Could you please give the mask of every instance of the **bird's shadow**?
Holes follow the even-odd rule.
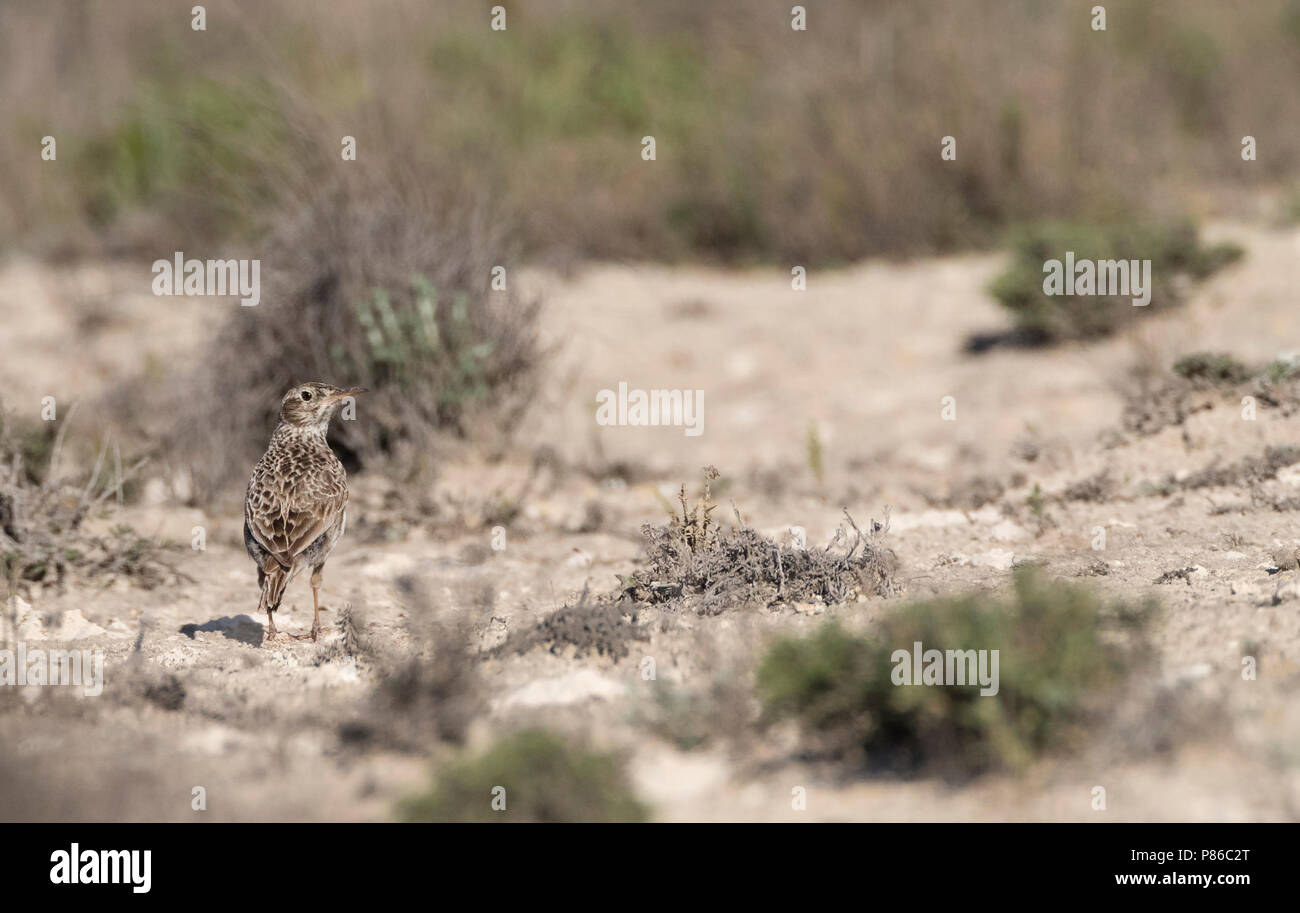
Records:
[[[265,626],[245,614],[232,617],[228,616],[215,619],[201,625],[192,623],[181,626],[179,632],[194,640],[197,632],[217,632],[227,638],[258,647],[263,643],[265,635]]]

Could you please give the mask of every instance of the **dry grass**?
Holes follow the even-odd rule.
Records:
[[[71,573],[109,583],[122,576],[145,588],[190,579],[167,559],[166,553],[177,546],[137,534],[130,526],[118,523],[102,534],[91,531],[88,521],[108,517],[122,500],[124,486],[141,464],[123,468],[119,450],[103,444],[89,472],[71,472],[61,463],[65,434],[76,408],[67,413],[52,438],[44,468],[29,464],[31,441],[43,439],[41,432],[17,429],[14,419],[0,412],[0,568],[10,589],[43,586],[63,587]]]
[[[566,605],[541,619],[531,628],[511,633],[507,640],[486,654],[492,658],[512,653],[521,655],[539,647],[546,647],[551,653],[576,659],[592,653],[617,660],[629,655],[632,644],[649,641],[650,633],[637,625],[637,606],[629,600],[588,602],[588,594],[585,589],[579,603],[573,606]]]
[[[726,528],[713,523],[710,484],[719,477],[716,469],[706,466],[702,495],[691,505],[683,485],[679,498],[681,514],[664,527],[643,526],[648,565],[624,579],[624,594],[633,599],[712,616],[742,606],[819,602],[832,604],[862,597],[890,595],[898,590],[896,555],[882,544],[888,529],[888,514],[883,524],[872,521],[869,533],[864,533],[845,510],[846,523],[825,548],[783,546],[744,524],[737,510],[738,527]]]

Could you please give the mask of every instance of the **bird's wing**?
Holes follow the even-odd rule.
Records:
[[[245,518],[253,537],[281,565],[288,568],[294,559],[334,523],[346,505],[348,494],[346,484],[339,474],[327,473],[310,484],[296,486],[291,489],[282,483],[277,485],[274,479],[254,476],[247,492]]]

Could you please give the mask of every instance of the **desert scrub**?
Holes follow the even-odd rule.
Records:
[[[911,603],[889,615],[867,634],[852,634],[831,623],[805,639],[782,639],[772,646],[757,670],[757,688],[766,720],[797,719],[811,751],[827,753],[867,769],[969,775],[993,769],[1021,767],[1046,750],[1071,745],[1085,723],[1096,719],[1146,650],[1143,633],[1151,604],[1106,606],[1086,588],[1047,581],[1035,570],[1018,571],[1010,599],[978,594]],[[999,650],[999,690],[995,696],[980,696],[980,686],[894,685],[895,650],[911,651],[918,640],[925,650]]]
[[[405,612],[405,627],[410,641],[403,647],[369,633],[364,617],[351,607],[341,614],[342,642],[319,652],[318,662],[340,661],[349,658],[378,672],[378,680],[359,714],[339,725],[338,734],[342,744],[355,747],[384,746],[404,751],[424,751],[439,743],[460,744],[484,708],[482,681],[471,643],[473,634],[465,617],[457,614],[420,579],[403,576],[396,583]]]
[[[1122,388],[1125,398],[1122,422],[1124,429],[1144,435],[1156,433],[1167,427],[1180,425],[1193,413],[1220,405],[1235,410],[1241,408],[1243,397],[1249,395],[1258,409],[1277,409],[1284,418],[1300,410],[1300,363],[1294,355],[1283,355],[1263,365],[1246,363],[1227,353],[1201,351],[1178,357],[1168,373],[1145,363],[1137,364]]]
[[[166,447],[192,476],[200,498],[244,475],[271,432],[284,390],[306,378],[367,387],[371,391],[357,399],[356,421],[335,422],[331,440],[351,468],[379,466],[404,480],[431,466],[430,452],[443,438],[509,432],[536,389],[535,372],[545,355],[537,336],[537,304],[520,298],[508,273],[506,290],[491,289],[494,266],[512,262],[507,244],[490,230],[486,213],[437,206],[399,178],[364,174],[321,191],[283,222],[264,256],[262,305],[232,311],[187,392],[191,400]]]
[[[1196,352],[1182,357],[1175,361],[1172,368],[1174,374],[1185,379],[1213,386],[1224,385],[1232,386],[1243,383],[1257,376],[1259,372],[1253,371],[1243,363],[1227,353],[1207,352]]]
[[[845,510],[845,522],[825,548],[781,545],[745,524],[737,510],[738,527],[722,527],[712,517],[711,485],[720,475],[710,466],[705,467],[702,495],[692,504],[683,485],[678,496],[680,512],[667,525],[642,527],[647,555],[646,566],[621,579],[624,595],[636,601],[665,604],[674,609],[688,609],[702,615],[715,615],[736,607],[819,601],[832,604],[872,595],[885,596],[897,591],[897,556],[882,544],[889,524],[872,522],[865,534]]]
[[[485,658],[513,653],[519,656],[544,645],[554,655],[570,654],[574,659],[593,654],[617,660],[627,657],[633,644],[649,641],[650,633],[637,624],[638,606],[626,598],[615,602],[603,598],[589,603],[586,591],[576,605],[565,605],[541,619],[532,627],[513,631],[505,641],[485,654]]]
[[[529,730],[503,738],[478,757],[465,758],[442,768],[429,792],[404,800],[399,809],[400,818],[412,822],[525,822],[548,823],[571,822],[591,823],[644,821],[648,811],[634,796],[619,761],[615,757],[570,744],[547,731]],[[494,798],[505,805],[501,810],[493,810]]]
[[[1017,333],[1025,340],[1042,344],[1106,337],[1139,317],[1144,311],[1166,309],[1182,303],[1176,277],[1203,279],[1241,255],[1241,249],[1229,244],[1205,246],[1199,243],[1195,227],[1189,224],[1149,225],[1134,223],[1093,224],[1062,222],[1047,222],[1022,225],[1008,232],[1007,241],[1013,262],[990,286],[991,295],[1011,312]],[[1051,260],[1064,261],[1067,252],[1073,252],[1075,261],[1151,261],[1150,302],[1146,307],[1133,307],[1133,295],[1047,295],[1044,290],[1044,264]]]
[[[108,583],[124,577],[148,589],[169,581],[190,579],[171,564],[165,554],[176,546],[140,535],[127,524],[115,524],[102,536],[88,530],[86,521],[110,516],[127,481],[142,464],[138,463],[124,470],[115,449],[111,463],[107,444],[101,447],[91,472],[65,475],[59,466],[65,432],[76,407],[72,408],[54,433],[36,425],[22,425],[0,412],[0,571],[10,588],[52,585],[62,587],[71,572]],[[31,457],[44,458],[44,465],[34,466]]]

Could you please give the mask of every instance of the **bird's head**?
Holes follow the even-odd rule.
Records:
[[[297,427],[317,429],[323,433],[340,404],[348,398],[367,391],[363,387],[339,388],[325,383],[309,382],[295,386],[284,395],[280,411],[281,421]]]

